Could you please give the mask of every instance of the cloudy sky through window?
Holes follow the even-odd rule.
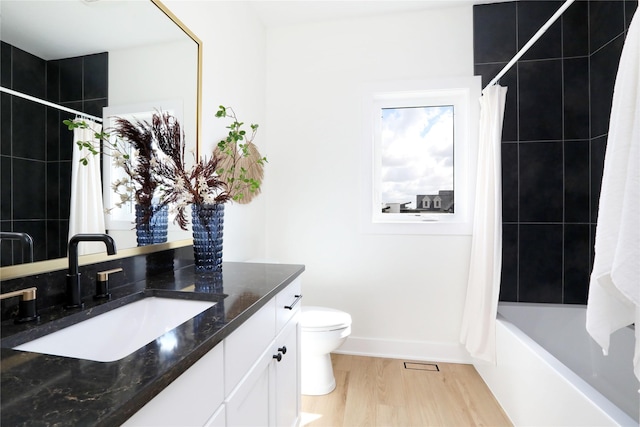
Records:
[[[416,196],[420,194],[436,194],[441,190],[453,190],[453,106],[430,106],[424,107],[382,108],[382,131],[381,136],[382,161],[381,170],[383,203],[401,203],[412,202],[409,206],[415,208]]]

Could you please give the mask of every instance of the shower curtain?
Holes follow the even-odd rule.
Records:
[[[103,127],[99,124],[87,119],[83,120],[89,125],[89,129],[74,128],[74,134],[71,187],[70,215],[69,220],[69,240],[74,234],[85,233],[105,233],[105,227],[101,177],[100,172],[100,156],[89,153],[86,148],[78,149],[77,141],[90,141],[97,145],[99,141],[93,136],[96,132],[100,133]],[[78,254],[86,254],[106,251],[104,244],[97,242],[80,242],[78,249]],[[85,156],[89,162],[84,166],[80,161]]]
[[[476,190],[476,200],[469,275],[460,339],[472,357],[495,364],[495,328],[501,275],[502,253],[501,151],[501,137],[507,88],[497,85],[484,88],[480,102],[481,109]]]
[[[635,322],[636,343],[634,361],[635,376],[640,380],[640,16],[637,12],[630,25],[621,56],[615,83],[599,205],[595,244],[595,255],[590,283],[587,310],[587,330],[606,355],[609,349],[610,333]]]

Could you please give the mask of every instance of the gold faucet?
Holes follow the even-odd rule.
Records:
[[[0,294],[0,300],[20,296],[18,315],[15,321],[17,323],[22,323],[37,320],[39,319],[39,315],[37,315],[36,304],[36,295],[37,287],[31,287],[24,289]]]

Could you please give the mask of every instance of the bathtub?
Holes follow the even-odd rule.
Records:
[[[638,426],[640,415],[640,385],[633,373],[634,330],[629,327],[621,329],[612,335],[609,355],[605,357],[585,330],[586,307],[573,305],[512,303],[500,303],[496,330],[497,352],[497,365],[480,362],[473,363],[515,426]]]

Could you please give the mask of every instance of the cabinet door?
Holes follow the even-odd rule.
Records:
[[[299,342],[300,327],[296,316],[275,340],[279,350],[286,347],[286,351],[279,362],[274,359],[275,365],[276,425],[280,427],[296,426],[300,412],[300,389],[298,380],[299,376],[300,361]]]
[[[274,402],[272,397],[274,384],[273,375],[273,356],[270,345],[267,351],[260,357],[256,363],[233,391],[226,401],[226,425],[236,427],[246,426],[255,427],[268,426],[273,424],[272,419],[274,411],[272,407]]]
[[[123,426],[131,427],[144,426],[203,426],[221,404],[224,398],[222,381],[223,375],[223,343],[220,343],[205,355],[124,423]]]

